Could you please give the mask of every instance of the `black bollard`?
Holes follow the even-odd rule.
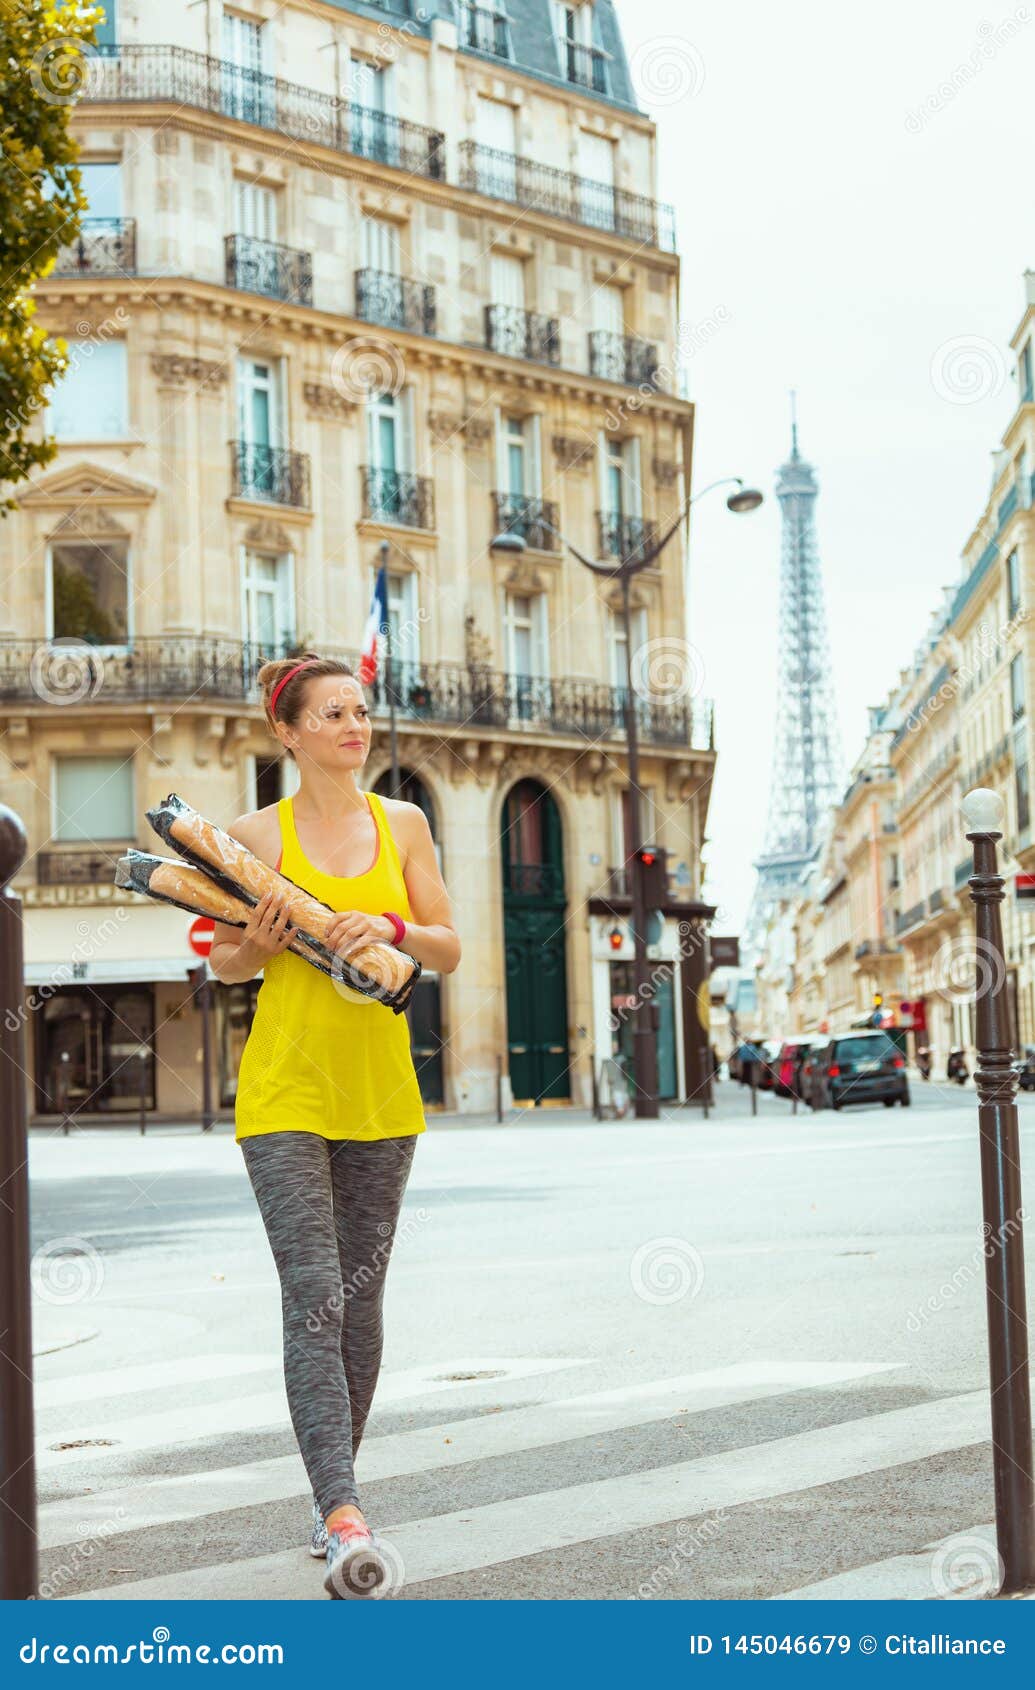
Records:
[[[5,806],[0,806],[0,1328],[4,1335],[0,1348],[0,1600],[34,1600],[38,1594],[38,1570],[31,1317],[27,1115],[25,1082],[23,934],[20,901],[7,888],[25,858],[27,843],[21,818]]]
[[[998,872],[997,853],[1004,810],[999,794],[980,788],[968,793],[961,807],[971,830],[965,835],[974,847],[974,871],[969,883],[975,910],[977,1087],[986,1271],[986,1298],[989,1346],[994,1485],[998,1550],[1003,1567],[1002,1596],[1035,1589],[1035,1491],[1026,1307],[1018,1113],[1000,907],[1005,884]]]

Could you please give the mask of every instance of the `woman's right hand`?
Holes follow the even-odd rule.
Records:
[[[241,945],[250,945],[255,953],[266,959],[278,955],[289,946],[296,930],[289,922],[289,907],[287,895],[271,889],[259,901],[252,910],[249,921],[242,934]]]

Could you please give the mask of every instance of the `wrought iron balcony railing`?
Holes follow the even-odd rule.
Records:
[[[434,335],[436,331],[436,297],[434,287],[389,273],[366,268],[355,273],[356,301],[356,315],[365,321],[388,327],[419,334]]]
[[[58,277],[88,274],[105,276],[136,274],[136,221],[131,218],[84,218],[81,223],[81,232],[75,241],[59,250],[53,274]]]
[[[917,925],[926,918],[927,906],[925,899],[921,901],[907,910],[898,914],[895,921],[896,933],[900,934]]]
[[[394,470],[362,467],[363,517],[425,529],[434,529],[433,483],[427,478]]]
[[[635,386],[656,386],[659,371],[657,346],[637,338],[603,330],[591,331],[589,338],[591,374],[599,378]]]
[[[291,642],[273,647],[239,641],[173,635],[138,639],[116,651],[38,639],[0,640],[0,705],[117,706],[128,701],[155,700],[237,702],[259,710],[257,672],[268,659],[297,653]],[[391,703],[410,720],[440,726],[511,728],[528,724],[545,731],[596,739],[625,736],[625,691],[591,681],[512,675],[481,666],[430,664],[394,658],[390,698],[383,664],[367,692],[373,710],[383,715]],[[636,696],[637,722],[644,737],[654,743],[704,751],[715,750],[711,701],[676,696],[672,702]],[[340,655],[358,668],[358,653],[320,646],[327,655]]]
[[[657,526],[654,521],[638,516],[627,516],[611,511],[597,511],[600,556],[627,559],[646,549],[657,538]]]
[[[70,850],[66,851],[40,851],[36,857],[37,883],[41,886],[112,884],[115,873],[117,855],[93,850]]]
[[[507,18],[498,11],[461,0],[459,11],[460,46],[507,59],[512,56],[510,47]]]
[[[674,214],[671,207],[606,183],[588,179],[468,140],[460,144],[460,185],[473,191],[569,221],[577,222],[668,251],[675,251]]]
[[[557,535],[551,531],[557,527],[558,512],[555,504],[536,497],[496,492],[493,495],[494,519],[494,533],[506,532],[520,535],[528,546],[545,551],[554,551],[557,547]]]
[[[308,508],[310,503],[309,456],[292,450],[249,441],[235,440],[230,443],[232,459],[232,491],[235,496],[260,499],[298,508]]]
[[[557,366],[560,362],[560,333],[558,320],[514,306],[491,304],[485,307],[485,322],[486,344],[489,349],[513,357]]]
[[[311,253],[293,249],[281,244],[248,235],[235,234],[225,237],[226,281],[229,287],[293,303],[311,305],[313,301],[313,278]]]
[[[609,91],[608,82],[608,56],[601,50],[590,45],[573,41],[561,35],[557,40],[558,51],[563,75],[568,82],[590,89],[605,96]]]
[[[175,45],[126,45],[99,48],[90,53],[81,100],[88,103],[167,102],[217,113],[303,141],[374,160],[379,163],[433,179],[445,180],[445,136],[438,131],[237,64]]]

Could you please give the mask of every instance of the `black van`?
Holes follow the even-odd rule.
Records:
[[[904,1106],[911,1104],[904,1057],[897,1043],[884,1031],[874,1030],[841,1035],[830,1040],[816,1062],[813,1089],[816,1108],[828,1105],[835,1110],[846,1104],[881,1101],[889,1108],[897,1101]]]

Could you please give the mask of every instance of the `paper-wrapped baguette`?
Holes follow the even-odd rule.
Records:
[[[327,944],[327,936],[336,912],[253,854],[248,848],[194,810],[177,795],[172,793],[147,815],[156,832],[184,858],[205,872],[220,888],[254,905],[270,888],[286,895],[291,923],[329,960],[333,977],[362,994],[386,1003],[397,1012],[407,1004],[422,967],[415,959],[390,944],[378,942],[367,945],[344,959]]]

